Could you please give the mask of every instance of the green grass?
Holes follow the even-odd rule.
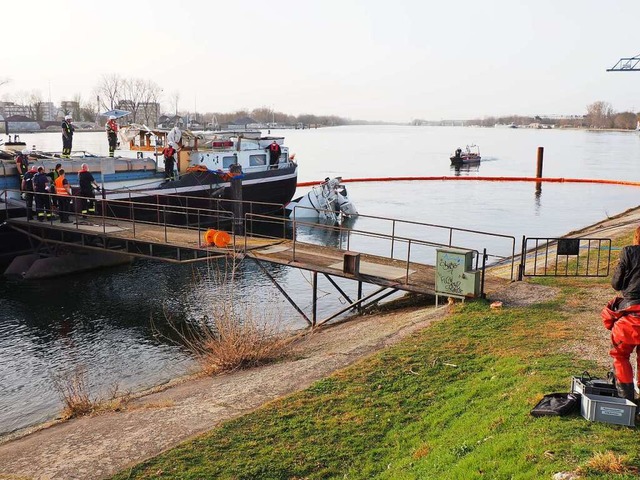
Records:
[[[630,466],[640,466],[636,429],[589,422],[578,415],[558,418],[531,418],[529,411],[545,393],[569,391],[571,376],[596,367],[562,352],[560,344],[575,339],[571,319],[558,312],[563,299],[526,308],[491,310],[485,302],[467,303],[450,316],[389,349],[317,383],[306,390],[270,404],[249,415],[227,423],[209,433],[125,472],[113,478],[244,479],[433,479],[532,479],[551,478],[552,473],[583,468],[583,478],[637,478],[634,473],[608,475],[585,466],[595,453],[608,451],[629,456]],[[589,287],[574,282],[565,288],[570,295]],[[599,318],[594,318],[594,328],[600,328]]]

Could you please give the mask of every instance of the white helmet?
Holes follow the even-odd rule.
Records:
[[[65,115],[64,119],[67,120],[71,120],[72,118],[72,116],[70,115]]]
[[[31,152],[27,149],[24,149],[20,152],[24,155],[27,155]]]
[[[110,115],[109,118],[109,120],[115,120],[116,118],[114,115]]]

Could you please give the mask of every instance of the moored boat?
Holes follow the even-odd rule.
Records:
[[[242,183],[242,201],[257,203],[249,210],[254,213],[271,213],[284,208],[294,195],[297,182],[297,165],[284,144],[284,136],[262,136],[260,131],[206,132],[207,136],[184,130],[177,139],[174,131],[152,130],[142,126],[132,125],[121,129],[119,133],[123,149],[117,150],[115,158],[92,155],[87,152],[74,152],[71,159],[59,158],[59,153],[31,152],[30,164],[43,165],[48,173],[59,163],[68,173],[67,177],[72,185],[77,184],[77,174],[83,163],[87,164],[97,182],[103,185],[101,195],[104,200],[124,200],[142,203],[156,203],[159,197],[190,197],[189,206],[195,208],[211,208],[211,198],[232,199],[231,179],[241,173]],[[9,156],[0,167],[0,193],[5,189],[13,189],[14,200],[19,200],[19,176],[13,159]],[[177,146],[177,170],[170,179],[165,176],[163,149],[172,139]],[[275,159],[268,148],[274,143],[278,145],[279,154]],[[128,208],[115,209],[116,216],[128,216]],[[169,204],[181,204],[178,198],[165,202]]]

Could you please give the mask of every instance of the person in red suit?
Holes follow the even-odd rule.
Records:
[[[637,227],[634,233],[633,245],[624,247],[620,253],[620,261],[613,274],[611,284],[614,289],[621,292],[623,296],[612,299],[603,310],[601,314],[605,328],[611,331],[612,348],[609,353],[613,360],[613,364],[617,390],[620,397],[635,402],[635,389],[632,365],[630,359],[631,355],[635,350],[638,371],[640,371],[640,302],[640,227]]]

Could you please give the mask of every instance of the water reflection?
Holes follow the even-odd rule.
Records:
[[[471,173],[479,172],[481,162],[476,162],[472,163],[460,163],[452,164],[450,168],[452,170],[456,173],[454,173],[455,176],[468,175]]]

